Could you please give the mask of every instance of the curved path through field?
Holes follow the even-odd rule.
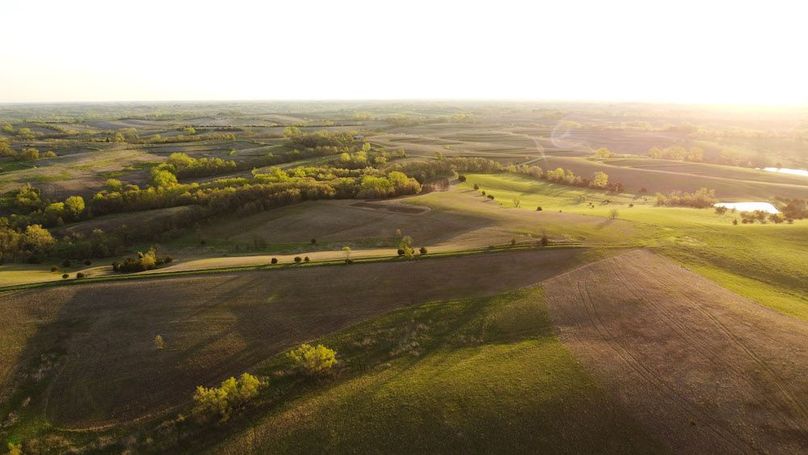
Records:
[[[545,290],[549,308],[562,340],[583,364],[595,374],[618,400],[676,453],[808,453],[808,324],[774,312],[732,293],[668,260],[643,250],[636,250],[591,264],[545,281]]]

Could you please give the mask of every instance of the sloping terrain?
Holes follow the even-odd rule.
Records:
[[[591,264],[545,281],[545,291],[549,308],[562,340],[579,360],[609,389],[614,397],[647,426],[650,432],[677,453],[804,453],[808,446],[808,324],[768,310],[728,291],[674,263],[646,251],[637,250]]]
[[[294,344],[315,338],[397,308],[433,300],[488,295],[534,283],[575,266],[585,260],[585,249],[569,249],[491,254],[430,260],[233,273],[81,285],[8,293],[0,296],[0,325],[6,328],[0,333],[0,378],[3,390],[28,390],[33,400],[27,412],[40,406],[49,420],[59,426],[74,428],[118,423],[160,412],[188,401],[196,384],[212,384],[255,365]],[[159,333],[167,343],[165,350],[157,351],[152,340]],[[41,401],[36,390],[43,388]]]
[[[198,447],[211,447],[210,452],[223,454],[318,453],[452,454],[529,453],[556,454],[583,453],[663,453],[663,449],[628,413],[611,399],[554,335],[540,287],[534,286],[490,297],[441,301],[405,308],[325,337],[322,342],[337,349],[342,371],[325,381],[298,381],[292,376],[274,375],[270,390],[249,414],[225,427],[205,428],[178,445],[183,453],[199,453]],[[260,373],[269,374],[284,369],[283,358],[276,358]]]

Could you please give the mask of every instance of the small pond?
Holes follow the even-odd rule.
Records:
[[[781,168],[771,167],[767,167],[762,169],[765,171],[793,175],[808,177],[808,170],[800,169]]]
[[[780,212],[771,203],[765,202],[722,202],[714,204],[715,207],[725,207],[730,210],[734,209],[741,212],[762,211],[771,214],[775,214]]]

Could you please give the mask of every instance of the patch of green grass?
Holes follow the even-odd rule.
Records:
[[[531,452],[536,453],[656,453],[661,450],[622,409],[618,408],[554,336],[540,288],[519,290],[495,297],[432,303],[396,312],[318,341],[337,349],[341,371],[334,379],[323,381],[303,381],[291,375],[273,380],[267,400],[248,416],[232,423],[234,427],[245,425],[214,450],[223,453],[312,453],[316,452],[443,453]],[[267,374],[289,367],[286,359],[279,355],[259,372]]]
[[[629,195],[613,195],[589,189],[563,186],[516,175],[491,174],[481,175],[473,174],[467,176],[465,187],[471,188],[476,182],[504,207],[513,207],[512,199],[519,197],[521,209],[535,210],[534,204],[542,205],[545,210],[593,216],[608,220],[612,209],[618,210],[618,220],[631,223],[632,227],[619,241],[622,246],[648,247],[676,260],[733,291],[763,305],[793,316],[808,319],[808,220],[799,220],[792,224],[776,224],[733,225],[732,220],[740,216],[735,213],[716,214],[712,209],[702,209],[654,206],[652,200],[645,201]],[[570,220],[569,226],[557,225],[554,229],[565,229],[601,245],[612,240],[597,229],[598,224],[585,224]],[[587,200],[595,203],[595,208],[588,207]],[[597,203],[608,198],[609,204]]]

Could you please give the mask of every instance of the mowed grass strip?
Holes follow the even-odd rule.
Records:
[[[659,453],[661,448],[639,428],[638,424],[610,400],[557,339],[548,318],[541,288],[532,287],[493,297],[445,301],[404,309],[318,341],[337,348],[343,372],[333,382],[298,382],[283,376],[274,382],[275,392],[250,415],[232,423],[244,428],[217,446],[212,452],[225,454],[268,453]],[[286,360],[280,357],[265,367],[265,374],[285,367]],[[214,439],[222,438],[220,433],[202,437]]]

